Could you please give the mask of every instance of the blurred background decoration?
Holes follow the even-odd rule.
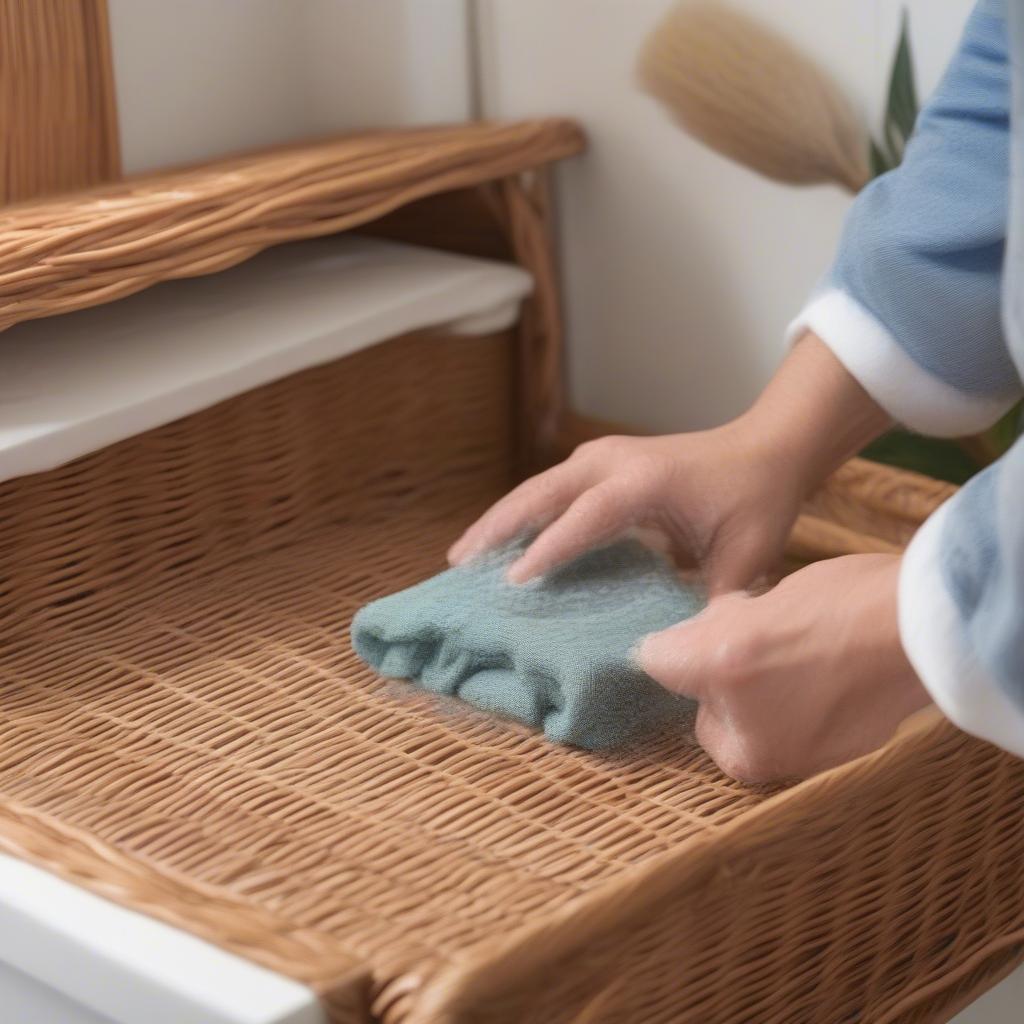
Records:
[[[919,105],[907,12],[903,9],[879,137],[874,139],[831,76],[790,42],[748,14],[713,0],[688,0],[673,7],[641,47],[637,68],[640,85],[664,105],[686,132],[709,148],[775,181],[797,185],[832,183],[853,193],[900,164],[917,119]],[[862,454],[871,459],[960,484],[1005,452],[1024,428],[1021,405],[1016,407],[985,434],[956,440],[929,438],[897,427],[870,445]]]
[[[691,0],[673,7],[647,39],[638,61],[638,78],[645,89],[661,101],[686,131],[711,148],[772,179],[791,184],[835,183],[855,193],[869,180],[868,149],[861,122],[832,78],[786,39],[747,14],[712,0]]]

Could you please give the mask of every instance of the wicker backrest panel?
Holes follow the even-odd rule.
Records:
[[[0,185],[0,204],[96,185],[119,177],[120,152],[106,4],[105,0],[0,0]]]
[[[165,279],[202,275],[232,266],[273,244],[334,233],[363,224],[421,197],[511,176],[580,151],[583,134],[571,121],[553,119],[512,123],[480,123],[362,133],[333,140],[290,146],[136,178],[66,197],[12,207],[0,213],[0,330],[24,320],[83,308],[126,296]]]
[[[771,1022],[822,1024],[909,1012],[1004,970],[1021,923],[1021,764],[944,726],[919,726],[877,755],[784,792],[748,789],[722,777],[699,749],[667,741],[612,755],[557,748],[525,729],[484,718],[374,677],[350,652],[346,625],[359,604],[438,570],[452,535],[508,484],[512,449],[509,337],[462,339],[433,335],[401,339],[279,382],[60,469],[0,486],[0,590],[6,643],[0,653],[0,847],[313,986],[338,1021]]]

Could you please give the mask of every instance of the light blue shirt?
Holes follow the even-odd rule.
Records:
[[[901,166],[873,182],[860,194],[849,213],[834,266],[791,329],[792,336],[812,328],[864,386],[897,419],[922,432],[955,436],[985,429],[1022,397],[1024,374],[1024,0],[980,0],[969,19],[961,44],[933,97],[922,112]],[[969,482],[924,525],[905,555],[900,580],[900,628],[907,654],[941,709],[960,726],[1024,757],[1024,440],[1019,440],[1003,458]]]

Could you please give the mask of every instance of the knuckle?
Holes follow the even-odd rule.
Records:
[[[598,531],[616,521],[618,517],[618,504],[614,496],[606,491],[598,489],[594,489],[582,497],[576,504],[574,511],[574,518],[577,524],[584,523],[591,529]]]
[[[592,457],[597,456],[603,458],[619,456],[629,445],[630,438],[619,435],[608,435],[582,443],[575,449],[573,455]]]
[[[642,449],[637,449],[630,462],[630,475],[631,483],[639,489],[650,489],[652,485],[656,486],[670,475],[672,468],[671,459],[660,453]]]
[[[731,696],[745,685],[749,678],[753,659],[750,638],[741,632],[718,637],[709,653],[709,668],[718,690],[725,696]]]
[[[741,735],[732,730],[721,744],[706,749],[721,771],[732,779],[748,785],[760,785],[775,781],[776,775],[772,759],[768,751],[752,737]]]
[[[534,477],[522,485],[522,489],[517,498],[517,504],[536,503],[545,504],[554,502],[559,494],[560,486],[559,476],[552,472],[547,472]]]
[[[589,458],[599,454],[602,449],[603,438],[586,441],[576,446],[570,457],[577,460],[584,458]]]
[[[773,774],[764,759],[746,754],[732,754],[715,759],[721,771],[734,780],[747,785],[763,785],[773,781]]]
[[[742,687],[755,678],[764,659],[767,640],[764,636],[764,628],[755,612],[757,599],[736,591],[714,598],[703,614],[705,626],[703,631],[704,651],[708,672],[716,687]]]
[[[525,516],[532,520],[542,519],[552,510],[556,508],[565,501],[565,490],[562,475],[553,470],[534,477],[521,484],[495,507],[501,514],[520,518]]]

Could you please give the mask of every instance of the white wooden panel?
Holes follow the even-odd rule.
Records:
[[[519,301],[532,287],[531,277],[517,266],[374,239],[347,235],[277,246],[238,266],[214,275],[165,283],[115,303],[18,325],[0,335],[0,480],[45,470],[260,385],[413,330],[441,324],[464,334],[500,330],[515,321]]]
[[[2,1024],[41,1024],[48,1014],[61,1024],[98,1024],[108,1019],[115,1024],[326,1024],[322,1008],[310,989],[167,925],[107,901],[20,860],[0,854],[0,1002]],[[39,1017],[12,1018],[7,1011],[11,1005],[28,1014],[37,1009]],[[52,1016],[72,1005],[76,1017]]]

